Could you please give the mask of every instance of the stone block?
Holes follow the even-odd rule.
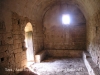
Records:
[[[17,35],[21,34],[20,31],[16,30],[18,31],[13,31],[12,34]]]
[[[7,47],[8,50],[13,50],[14,49],[13,45],[8,45],[8,49]]]
[[[39,63],[44,59],[46,55],[46,51],[44,50],[40,52],[35,55],[35,62]]]
[[[15,40],[16,39],[20,39],[21,38],[20,35],[13,35],[13,39]]]
[[[15,44],[13,44],[13,49],[18,49],[19,48],[19,44],[17,43]]]
[[[48,56],[59,57],[73,57],[76,58],[74,57],[78,58],[76,57],[82,57],[82,54],[84,50],[47,50],[46,49],[47,53]]]
[[[87,52],[83,52],[83,59],[89,73],[89,75],[100,75],[100,70],[98,66],[94,63],[89,53]]]
[[[63,56],[65,57],[69,57],[69,55],[70,55],[68,50],[63,50],[64,52]]]
[[[14,40],[14,44],[18,44],[22,42],[19,38],[18,40]]]
[[[64,50],[56,50],[56,55],[55,53],[56,57],[64,57]]]
[[[22,49],[20,48],[16,49],[13,50],[13,51],[15,54],[18,53],[22,52]]]
[[[16,53],[15,56],[15,63],[19,63],[21,60],[21,53]]]
[[[27,60],[25,59],[26,60],[22,60],[21,63],[21,67],[23,67],[23,69],[26,65],[27,67]]]
[[[22,55],[22,60],[28,59],[27,58],[26,51],[23,51],[21,55]]]

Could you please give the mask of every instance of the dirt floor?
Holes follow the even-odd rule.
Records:
[[[84,63],[82,59],[83,58],[58,58],[60,59],[56,58],[48,58],[46,59],[40,63],[36,63],[32,65],[31,64],[32,71],[38,74],[39,75],[89,75]]]

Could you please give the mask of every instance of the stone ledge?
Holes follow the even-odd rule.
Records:
[[[84,51],[83,54],[83,59],[89,73],[89,75],[100,75],[100,70],[98,66],[94,63],[90,55],[87,51]]]
[[[84,50],[47,50],[46,49],[47,53],[48,56],[57,57],[65,57],[74,58],[78,58],[82,57],[82,54]]]
[[[46,54],[46,52],[47,51],[43,50],[41,51],[35,55],[35,61],[36,63],[40,63],[44,58]]]

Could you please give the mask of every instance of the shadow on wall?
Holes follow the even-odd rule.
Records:
[[[27,68],[23,71],[22,71],[16,75],[39,75],[32,72]]]

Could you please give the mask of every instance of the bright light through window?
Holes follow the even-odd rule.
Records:
[[[65,24],[70,24],[70,16],[67,14],[63,14],[62,17],[62,23]]]

